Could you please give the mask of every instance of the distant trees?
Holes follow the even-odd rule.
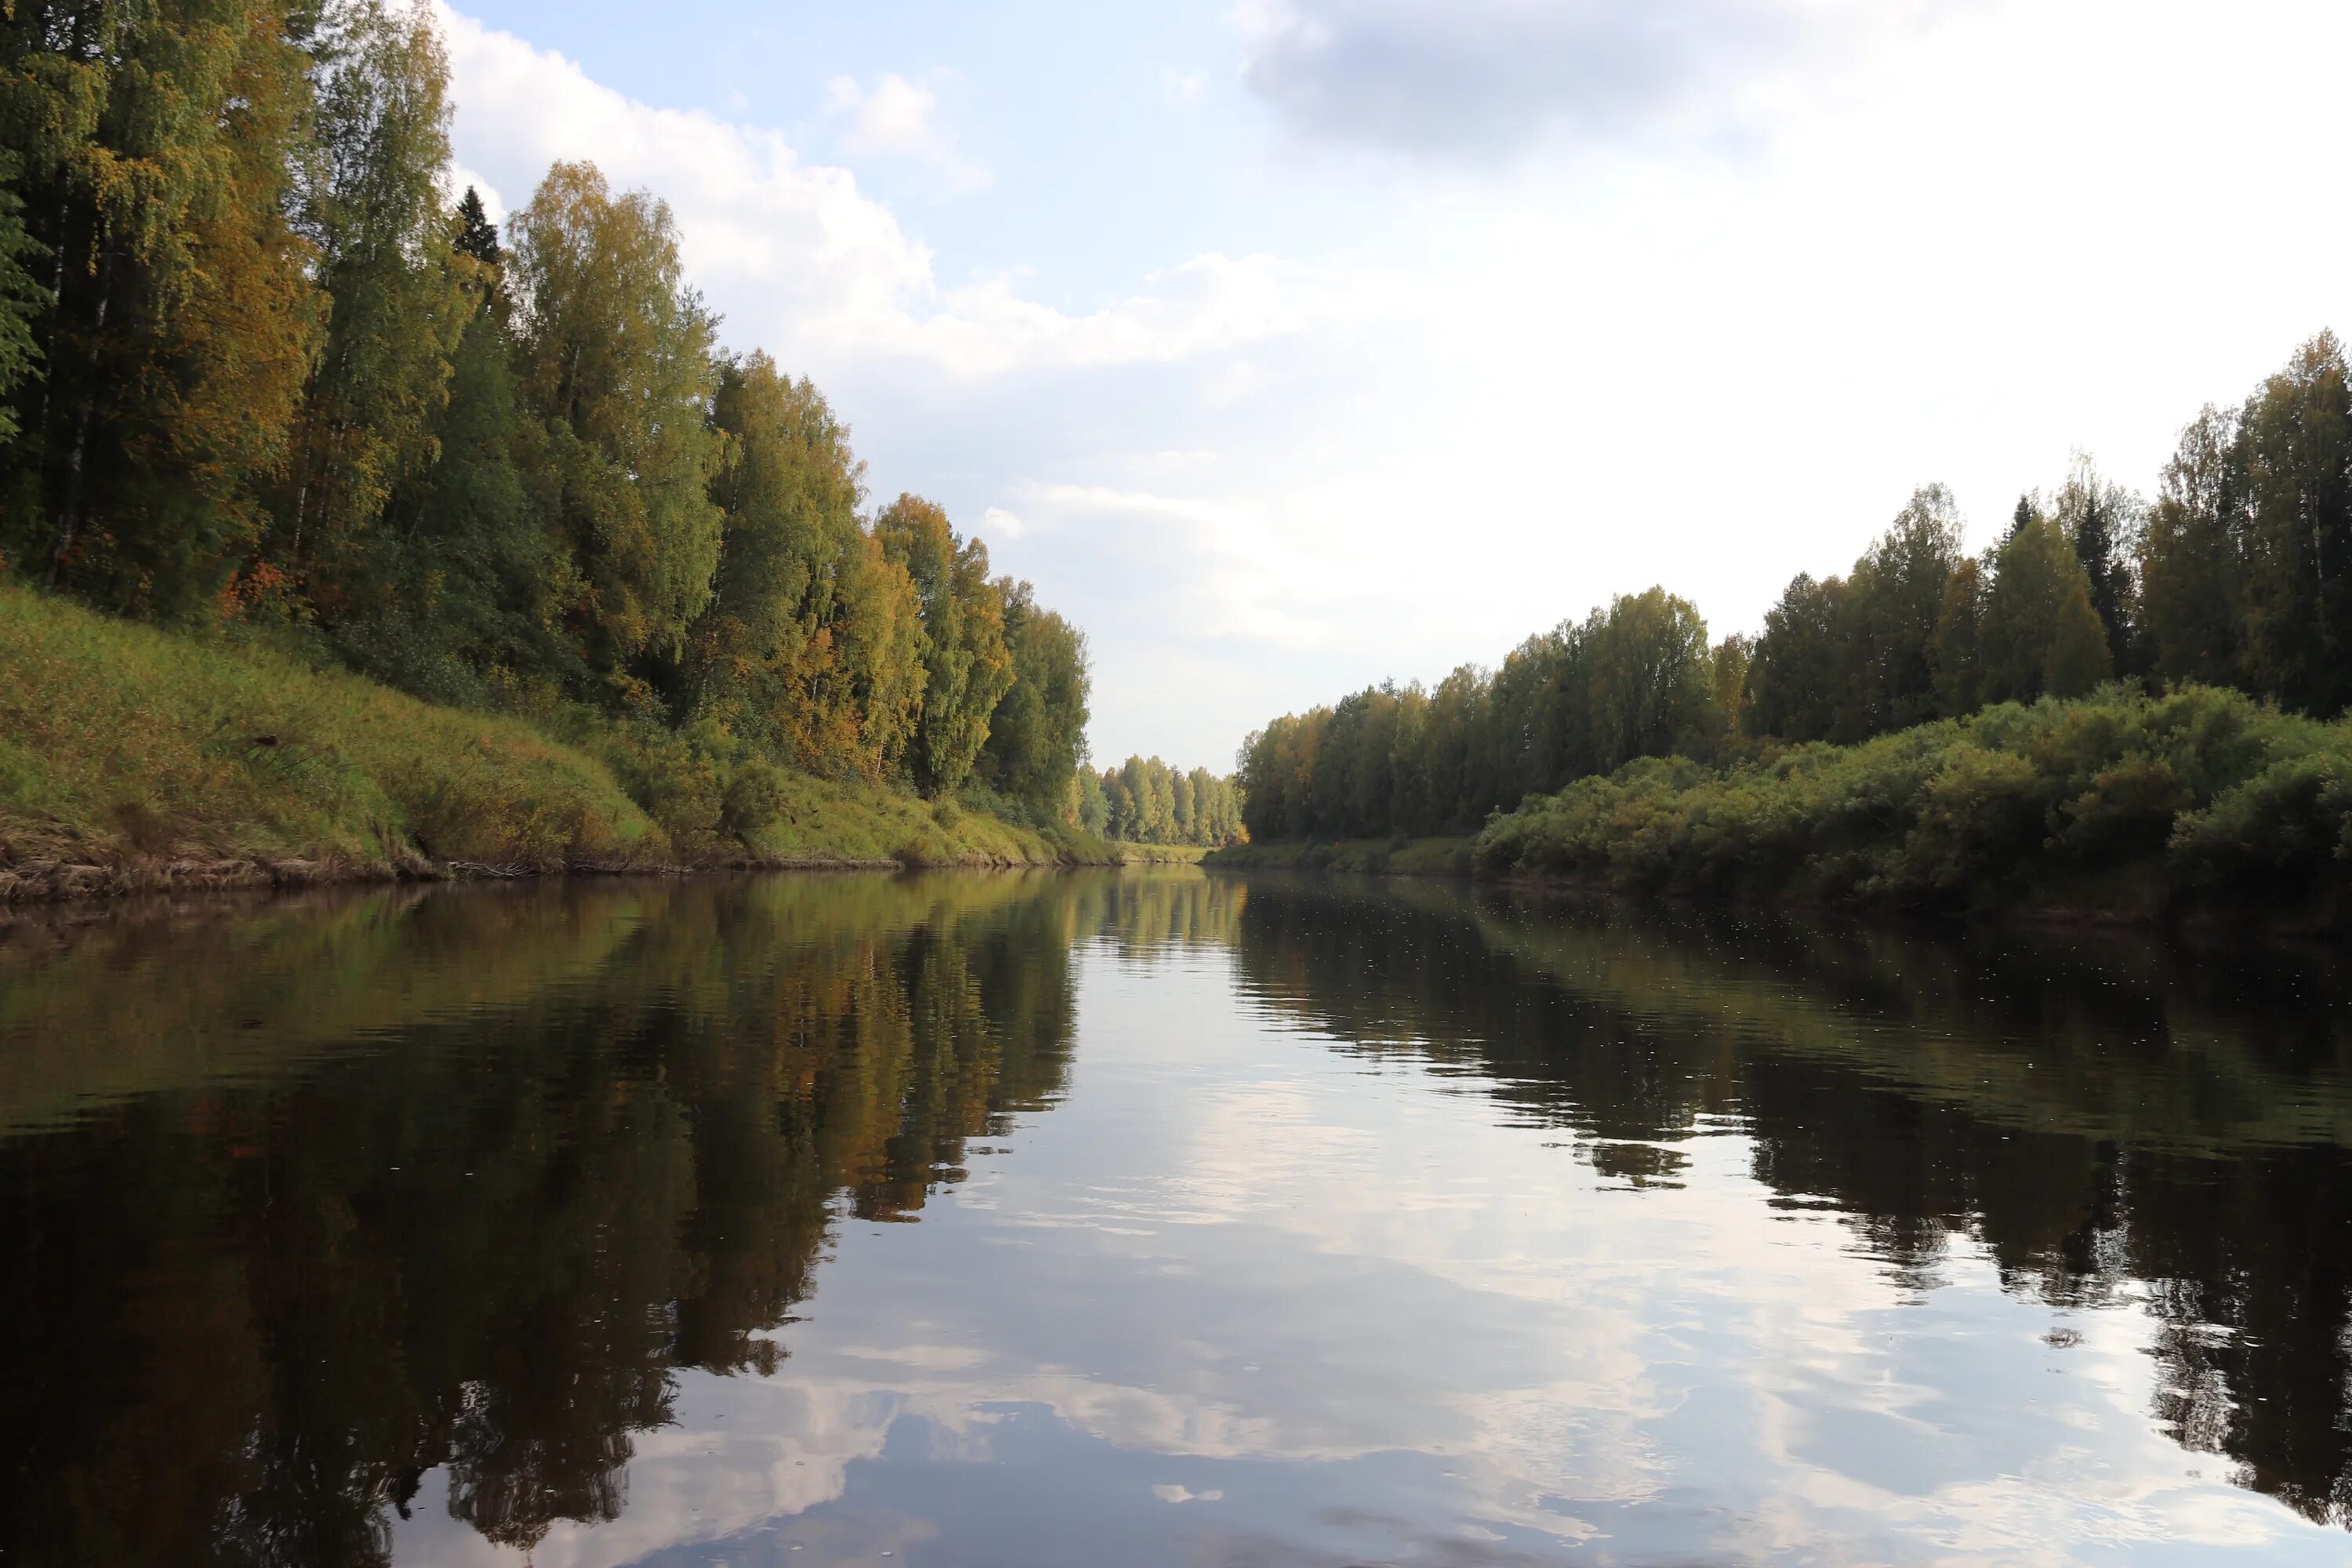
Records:
[[[1244,743],[1240,773],[1253,837],[1341,838],[1474,831],[1495,811],[1647,756],[1716,757],[1787,742],[1853,742],[1999,702],[2083,696],[2118,676],[2237,685],[2291,709],[2327,717],[2352,704],[2352,402],[2342,345],[2323,332],[2234,412],[2208,408],[2187,426],[2150,506],[2078,458],[2055,494],[2021,497],[1996,544],[1969,556],[1954,500],[1941,486],[1922,487],[1845,576],[1792,578],[1756,634],[1715,644],[1693,607],[1656,587],[1522,643],[1495,671],[1460,668],[1432,689],[1387,684],[1269,724]]]
[[[1732,727],[1718,699],[1718,657],[1745,665],[1745,644],[1711,648],[1704,622],[1687,602],[1654,588],[1524,642],[1492,673],[1465,667],[1431,691],[1391,684],[1356,693],[1333,706],[1278,720],[1244,743],[1240,778],[1252,837],[1367,837],[1401,831],[1422,835],[1471,831],[1493,810],[1587,773],[1608,771],[1633,758],[1677,751],[1711,755]]]
[[[1122,766],[1080,778],[1078,819],[1087,830],[1116,840],[1146,844],[1220,847],[1245,839],[1240,790],[1234,778],[1215,776],[1203,767],[1181,773],[1156,757],[1131,756]]]
[[[448,65],[429,9],[386,0],[157,0],[139,7],[51,0],[0,9],[0,559],[15,571],[120,612],[163,621],[258,624],[432,699],[591,721],[685,775],[683,797],[712,799],[747,758],[952,792],[976,780],[1055,823],[1077,820],[1089,685],[1085,640],[926,500],[906,495],[871,516],[847,430],[817,390],[761,354],[719,352],[716,319],[685,280],[673,214],[650,192],[614,190],[593,163],[559,162],[501,235],[476,191],[448,203]]]

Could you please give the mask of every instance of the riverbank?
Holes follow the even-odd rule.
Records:
[[[1473,874],[1473,837],[1465,836],[1379,840],[1346,840],[1324,843],[1253,842],[1226,847],[1209,853],[1201,863],[1206,868],[1232,870],[1327,871],[1350,874],[1466,878]]]
[[[951,799],[935,802],[885,785],[758,765],[754,788],[717,775],[705,758],[616,730],[590,745],[564,742],[523,720],[443,708],[269,649],[208,642],[116,620],[26,588],[0,585],[0,900],[116,895],[139,891],[600,872],[803,868],[1052,866],[1168,858],[1168,851],[1013,824]]]
[[[1683,896],[1841,904],[1937,912],[2013,913],[2137,924],[2223,920],[2311,932],[2352,927],[2352,721],[2324,722],[2281,713],[2231,690],[2193,687],[2154,699],[2116,688],[2081,700],[2002,705],[1848,746],[1769,747],[1734,765],[1711,766],[1680,758],[1644,759],[1497,815],[1468,846],[1468,869],[1481,879]],[[1399,872],[1460,866],[1459,853],[1422,849],[1462,840],[1424,840],[1416,845],[1251,845],[1245,857],[1223,852],[1207,864]]]

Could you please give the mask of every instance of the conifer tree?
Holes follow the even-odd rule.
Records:
[[[2053,513],[2071,537],[2087,577],[2089,600],[2105,630],[2112,665],[2119,670],[2132,667],[2136,645],[2136,588],[2130,563],[2143,510],[2138,498],[2100,477],[2086,456],[2077,452],[2069,477],[2054,500]]]
[[[486,207],[477,189],[468,184],[457,208],[457,233],[453,247],[459,253],[469,257],[488,267],[500,267],[506,259],[497,226],[488,218]]]

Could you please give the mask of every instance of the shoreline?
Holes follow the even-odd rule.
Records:
[[[289,892],[313,889],[451,885],[639,877],[658,879],[773,873],[1063,870],[1196,863],[1181,856],[1141,853],[1100,859],[1066,857],[1045,860],[963,855],[941,859],[813,855],[740,856],[700,861],[663,860],[496,865],[467,861],[357,862],[340,858],[142,857],[118,862],[31,860],[0,865],[0,909],[69,903],[106,903],[146,896],[212,893]]]
[[[2210,935],[2234,931],[2266,938],[2309,940],[2342,937],[2352,931],[2352,880],[2332,879],[2282,898],[2265,894],[2203,900],[2149,896],[2149,889],[2126,877],[2110,885],[2133,897],[2113,902],[2028,897],[1936,907],[1856,895],[1829,896],[1795,889],[1774,893],[1738,888],[1705,895],[1685,889],[1630,887],[1599,878],[1542,874],[1480,875],[1469,863],[1470,838],[1416,841],[1409,849],[1381,841],[1255,844],[1212,853],[1201,861],[1203,870],[1239,874],[1267,871],[1291,875],[1389,878],[1465,883],[1478,888],[1640,902],[1669,908],[1732,908],[1895,919],[1925,926],[2010,921],[2048,928]]]

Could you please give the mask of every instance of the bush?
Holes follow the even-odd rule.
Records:
[[[2286,716],[2231,690],[2189,687],[2157,698],[2113,685],[2080,700],[1997,705],[1968,720],[1937,721],[1848,747],[1811,744],[1717,770],[1680,759],[1647,759],[1493,817],[1473,847],[1481,875],[1547,877],[1685,892],[1723,889],[1877,898],[1927,907],[1993,902],[2084,874],[2155,868],[2172,897],[2223,883],[2299,888],[2352,859],[2352,726]]]
[[[723,795],[720,815],[721,828],[748,849],[757,848],[757,839],[782,816],[789,789],[782,771],[763,758],[752,757],[738,764]]]

